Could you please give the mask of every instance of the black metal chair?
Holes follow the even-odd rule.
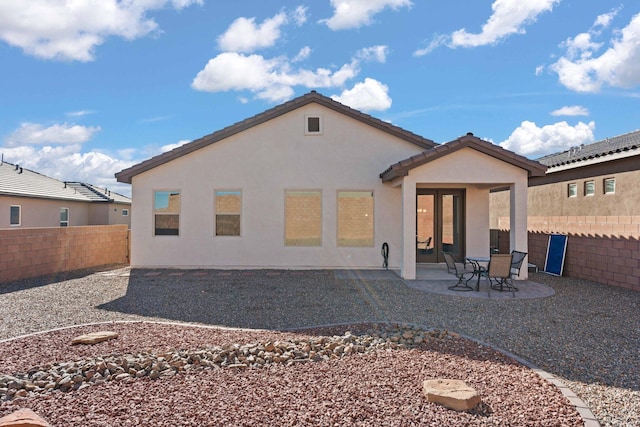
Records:
[[[513,250],[511,253],[512,257],[511,272],[511,278],[513,281],[513,278],[519,276],[520,272],[527,254],[528,253],[524,252]],[[512,287],[516,290],[519,290],[514,286]]]
[[[458,282],[454,285],[447,288],[456,291],[472,291],[475,289],[467,284],[474,277],[475,271],[473,268],[469,268],[466,263],[456,261],[453,255],[449,252],[441,251],[446,263],[448,272],[455,275],[458,279]],[[469,278],[464,277],[469,274]]]

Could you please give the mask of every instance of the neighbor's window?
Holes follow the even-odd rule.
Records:
[[[154,235],[179,235],[180,198],[180,191],[154,191]]]
[[[218,236],[240,236],[241,212],[241,191],[235,190],[228,191],[224,190],[215,191],[215,234]]]
[[[322,229],[322,195],[321,191],[285,191],[285,246],[321,246],[322,241],[321,237]]]
[[[309,135],[318,134],[322,134],[322,118],[319,116],[305,116],[305,134]]]
[[[604,180],[604,193],[607,194],[614,194],[615,192],[615,178],[608,178]]]
[[[577,197],[577,184],[575,183],[572,183],[568,184],[568,197],[572,198],[573,197]]]
[[[69,224],[69,208],[60,208],[60,221],[59,223],[60,227],[67,227]]]
[[[338,221],[337,225],[338,237],[337,242],[338,246],[361,247],[372,247],[374,244],[374,196],[372,191],[338,191]]]
[[[595,193],[595,182],[593,181],[586,181],[584,184],[584,195],[587,196],[593,196]]]
[[[128,216],[129,214],[129,210],[127,209],[122,209],[122,216]]]
[[[21,206],[17,205],[14,205],[10,206],[10,225],[13,226],[20,226],[21,224]]]

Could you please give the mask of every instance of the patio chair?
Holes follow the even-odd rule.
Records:
[[[512,278],[519,276],[522,266],[528,253],[514,250],[511,253],[512,257],[511,274]],[[517,290],[517,288],[513,287]]]
[[[488,291],[490,295],[491,289],[501,291],[511,291],[514,298],[516,289],[512,283],[512,272],[511,274],[513,254],[490,254],[490,261],[485,275],[489,283],[489,287]]]
[[[471,291],[474,289],[467,283],[474,277],[475,271],[473,268],[462,262],[457,262],[452,254],[448,252],[441,251],[446,263],[448,273],[454,274],[458,278],[458,282],[454,285],[448,287],[449,290],[460,291]],[[468,274],[468,278],[464,277]]]

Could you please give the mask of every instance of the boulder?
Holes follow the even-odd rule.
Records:
[[[10,414],[0,418],[0,427],[51,427],[50,424],[43,419],[30,409],[26,408],[22,408]]]
[[[435,379],[433,380],[427,380],[423,382],[423,389],[428,401],[440,404],[450,409],[458,411],[464,411],[471,410],[481,402],[481,398],[478,392],[461,380],[453,379]]]
[[[108,331],[100,331],[78,336],[72,339],[72,345],[81,344],[94,344],[112,339],[118,338],[118,334],[116,332]]]

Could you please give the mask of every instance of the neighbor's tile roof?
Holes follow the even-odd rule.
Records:
[[[408,175],[410,170],[447,155],[464,148],[471,148],[488,155],[521,168],[527,170],[529,176],[541,176],[545,175],[547,167],[538,162],[526,158],[513,152],[506,150],[501,147],[476,137],[469,133],[468,134],[450,142],[436,146],[421,153],[399,162],[392,165],[386,170],[380,174],[380,178],[385,182],[391,181],[397,178]]]
[[[232,125],[198,139],[114,174],[119,182],[131,183],[133,176],[144,172],[231,136],[280,116],[311,103],[317,103],[359,121],[426,149],[438,145],[433,141],[349,107],[330,98],[320,94],[315,91],[311,92]]]
[[[636,149],[640,149],[640,129],[632,132],[621,135],[596,142],[591,144],[578,146],[562,152],[548,155],[536,160],[550,167],[554,167],[576,163],[587,160],[604,157],[610,155]]]
[[[101,189],[89,184],[77,182],[64,182],[7,162],[0,162],[0,195],[41,198],[87,202],[104,202],[131,203],[129,198],[116,193]]]

